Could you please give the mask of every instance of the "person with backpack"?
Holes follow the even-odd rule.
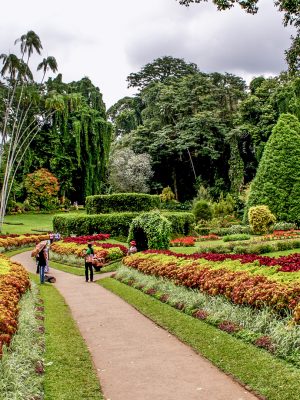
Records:
[[[94,251],[91,241],[88,243],[88,247],[85,254],[85,278],[87,283],[89,280],[89,274],[90,276],[90,282],[93,282],[93,267]]]

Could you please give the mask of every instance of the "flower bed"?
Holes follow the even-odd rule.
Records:
[[[5,250],[10,249],[21,247],[28,245],[34,245],[39,242],[43,240],[45,240],[49,238],[49,234],[25,234],[23,235],[1,235],[0,238],[0,248],[4,248]]]
[[[206,262],[202,259],[196,259],[192,257],[181,257],[163,254],[156,254],[148,251],[148,254],[142,253],[127,257],[123,259],[124,264],[129,267],[134,268],[146,274],[158,276],[167,278],[180,285],[195,289],[199,289],[213,296],[220,295],[224,296],[236,304],[252,306],[258,308],[264,306],[268,306],[280,313],[289,310],[293,311],[293,317],[296,322],[300,322],[300,283],[294,282],[283,283],[262,275],[246,270],[231,270],[227,267],[226,262],[222,263]],[[239,260],[233,264],[233,268],[237,265],[241,265]],[[273,267],[272,273],[276,272]]]
[[[110,238],[110,234],[106,234],[100,233],[101,234],[83,236],[73,237],[68,237],[64,239],[63,240],[64,243],[69,243],[86,244],[91,241],[93,242],[98,241],[104,241]]]
[[[218,240],[220,239],[219,236],[212,234],[208,235],[195,237],[191,236],[177,238],[170,241],[170,246],[173,247],[181,247],[179,246],[186,247],[193,247],[195,244],[195,242],[202,241],[207,241]]]
[[[18,311],[18,303],[22,295],[30,285],[29,277],[27,272],[21,264],[15,262],[11,262],[9,259],[2,255],[0,255],[0,356],[2,353],[2,348],[4,344],[9,345],[11,340],[12,335],[16,332],[17,328]]]
[[[95,258],[104,259],[105,263],[121,258],[127,254],[127,249],[125,246],[118,244],[105,243],[95,242],[93,246],[95,254]],[[56,254],[63,256],[75,256],[79,265],[83,265],[83,259],[85,252],[87,248],[86,244],[81,244],[70,242],[59,241],[55,242],[51,245],[51,251]]]
[[[252,263],[257,260],[261,266],[278,266],[277,271],[286,272],[295,272],[300,271],[300,253],[297,253],[286,256],[282,256],[277,258],[274,257],[262,256],[254,254],[231,254],[209,253],[197,253],[189,254],[177,253],[170,251],[148,250],[143,253],[147,253],[162,254],[171,255],[176,257],[196,260],[203,259],[216,262],[220,261],[229,260],[239,260],[242,264],[248,263]]]
[[[270,309],[263,307],[259,309],[237,305],[220,296],[216,297],[210,296],[204,292],[192,290],[188,288],[172,284],[171,282],[152,275],[146,275],[134,269],[123,266],[119,268],[114,277],[118,280],[127,285],[144,292],[167,304],[180,310],[185,313],[212,325],[247,342],[263,348],[269,351],[273,354],[300,367],[300,333],[299,326],[290,324],[290,319],[289,315],[281,317],[276,314]]]
[[[284,240],[285,239],[293,239],[299,237],[300,233],[300,231],[294,230],[286,231],[279,230],[275,231],[271,234],[262,236],[261,239],[263,241]]]
[[[194,237],[182,237],[180,238],[174,239],[170,241],[170,246],[173,247],[181,247],[179,246],[186,247],[193,247],[195,244],[196,238]]]
[[[196,241],[205,241],[220,240],[220,237],[218,235],[214,234],[210,234],[208,235],[207,235],[196,237]]]

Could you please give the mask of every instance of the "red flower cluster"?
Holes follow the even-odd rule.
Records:
[[[85,244],[91,241],[93,242],[95,241],[99,241],[106,240],[110,238],[110,234],[106,234],[100,233],[101,234],[83,236],[73,237],[68,237],[64,239],[63,238],[63,242],[71,243],[84,244]]]
[[[140,254],[135,256],[127,257],[123,259],[124,264],[130,267],[135,268],[146,274],[154,275],[164,277],[172,280],[177,284],[191,288],[198,289],[213,296],[220,295],[224,296],[236,304],[251,306],[258,308],[264,306],[268,306],[279,312],[288,309],[295,310],[294,319],[297,323],[300,319],[300,314],[297,307],[300,302],[300,284],[283,284],[270,280],[264,276],[252,275],[247,272],[237,272],[231,271],[225,268],[219,269],[215,269],[208,267],[203,267],[197,262],[192,261],[183,265],[173,259],[168,260],[153,256],[153,258],[145,257]]]
[[[12,335],[16,332],[17,328],[18,308],[18,303],[22,294],[26,291],[30,284],[28,273],[25,270],[21,264],[11,262],[3,256],[0,257],[0,265],[1,261],[9,264],[8,272],[0,275],[0,357],[2,353],[2,348],[4,344],[9,345],[11,340]]]
[[[214,240],[218,240],[221,238],[217,235],[213,234],[211,234],[202,236],[196,238],[197,241],[207,241]]]
[[[242,263],[251,263],[257,260],[261,266],[279,266],[278,271],[287,272],[295,272],[300,270],[300,253],[292,254],[288,256],[277,257],[279,258],[263,256],[252,254],[230,254],[208,253],[201,253],[187,254],[177,253],[167,250],[148,250],[143,253],[157,253],[170,255],[181,258],[192,259],[192,260],[205,259],[209,261],[223,261],[227,259],[234,260],[238,260]]]
[[[268,235],[264,235],[261,239],[263,241],[279,240],[284,239],[291,239],[297,237],[299,237],[299,234],[300,232],[295,230],[286,231],[282,231],[278,230],[279,231],[274,231],[273,233]]]
[[[195,244],[196,237],[182,237],[170,241],[170,245],[173,246],[174,246],[193,247]]]

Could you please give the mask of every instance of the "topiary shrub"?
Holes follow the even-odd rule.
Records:
[[[211,220],[212,218],[212,208],[209,203],[205,200],[200,200],[196,202],[192,210],[195,217],[196,221],[203,220]]]
[[[273,215],[268,207],[269,206],[261,205],[260,206],[252,207],[249,209],[248,216],[250,226],[254,234],[263,234],[269,232],[271,228],[274,224],[276,220],[275,216]]]
[[[250,192],[244,216],[246,220],[250,207],[262,204],[267,205],[279,221],[293,222],[300,223],[300,170],[299,165],[300,161],[300,122],[294,115],[288,114],[282,114],[274,128],[270,137],[265,147],[255,178],[252,183],[250,188]]]
[[[160,199],[158,195],[153,195],[138,193],[118,193],[109,195],[104,195],[86,196],[86,208],[87,214],[103,214],[115,212],[130,212],[149,211],[156,208],[159,208],[160,204]]]
[[[148,213],[143,213],[133,220],[130,227],[128,238],[128,242],[135,239],[138,251],[149,249],[168,249],[169,247],[171,231],[171,224],[159,211],[153,211]]]
[[[166,186],[168,187],[163,188],[162,193],[159,195],[161,202],[168,202],[174,200],[175,200],[175,195],[170,187],[171,186]]]

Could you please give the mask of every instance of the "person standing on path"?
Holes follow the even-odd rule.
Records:
[[[89,273],[90,271],[90,282],[93,282],[93,266],[92,264],[94,256],[94,250],[90,241],[88,244],[88,247],[85,254],[85,274],[86,282],[88,282],[89,280]]]
[[[48,241],[44,241],[40,243],[38,257],[40,280],[40,282],[42,285],[45,281],[45,270],[47,263],[48,259],[47,242]]]

